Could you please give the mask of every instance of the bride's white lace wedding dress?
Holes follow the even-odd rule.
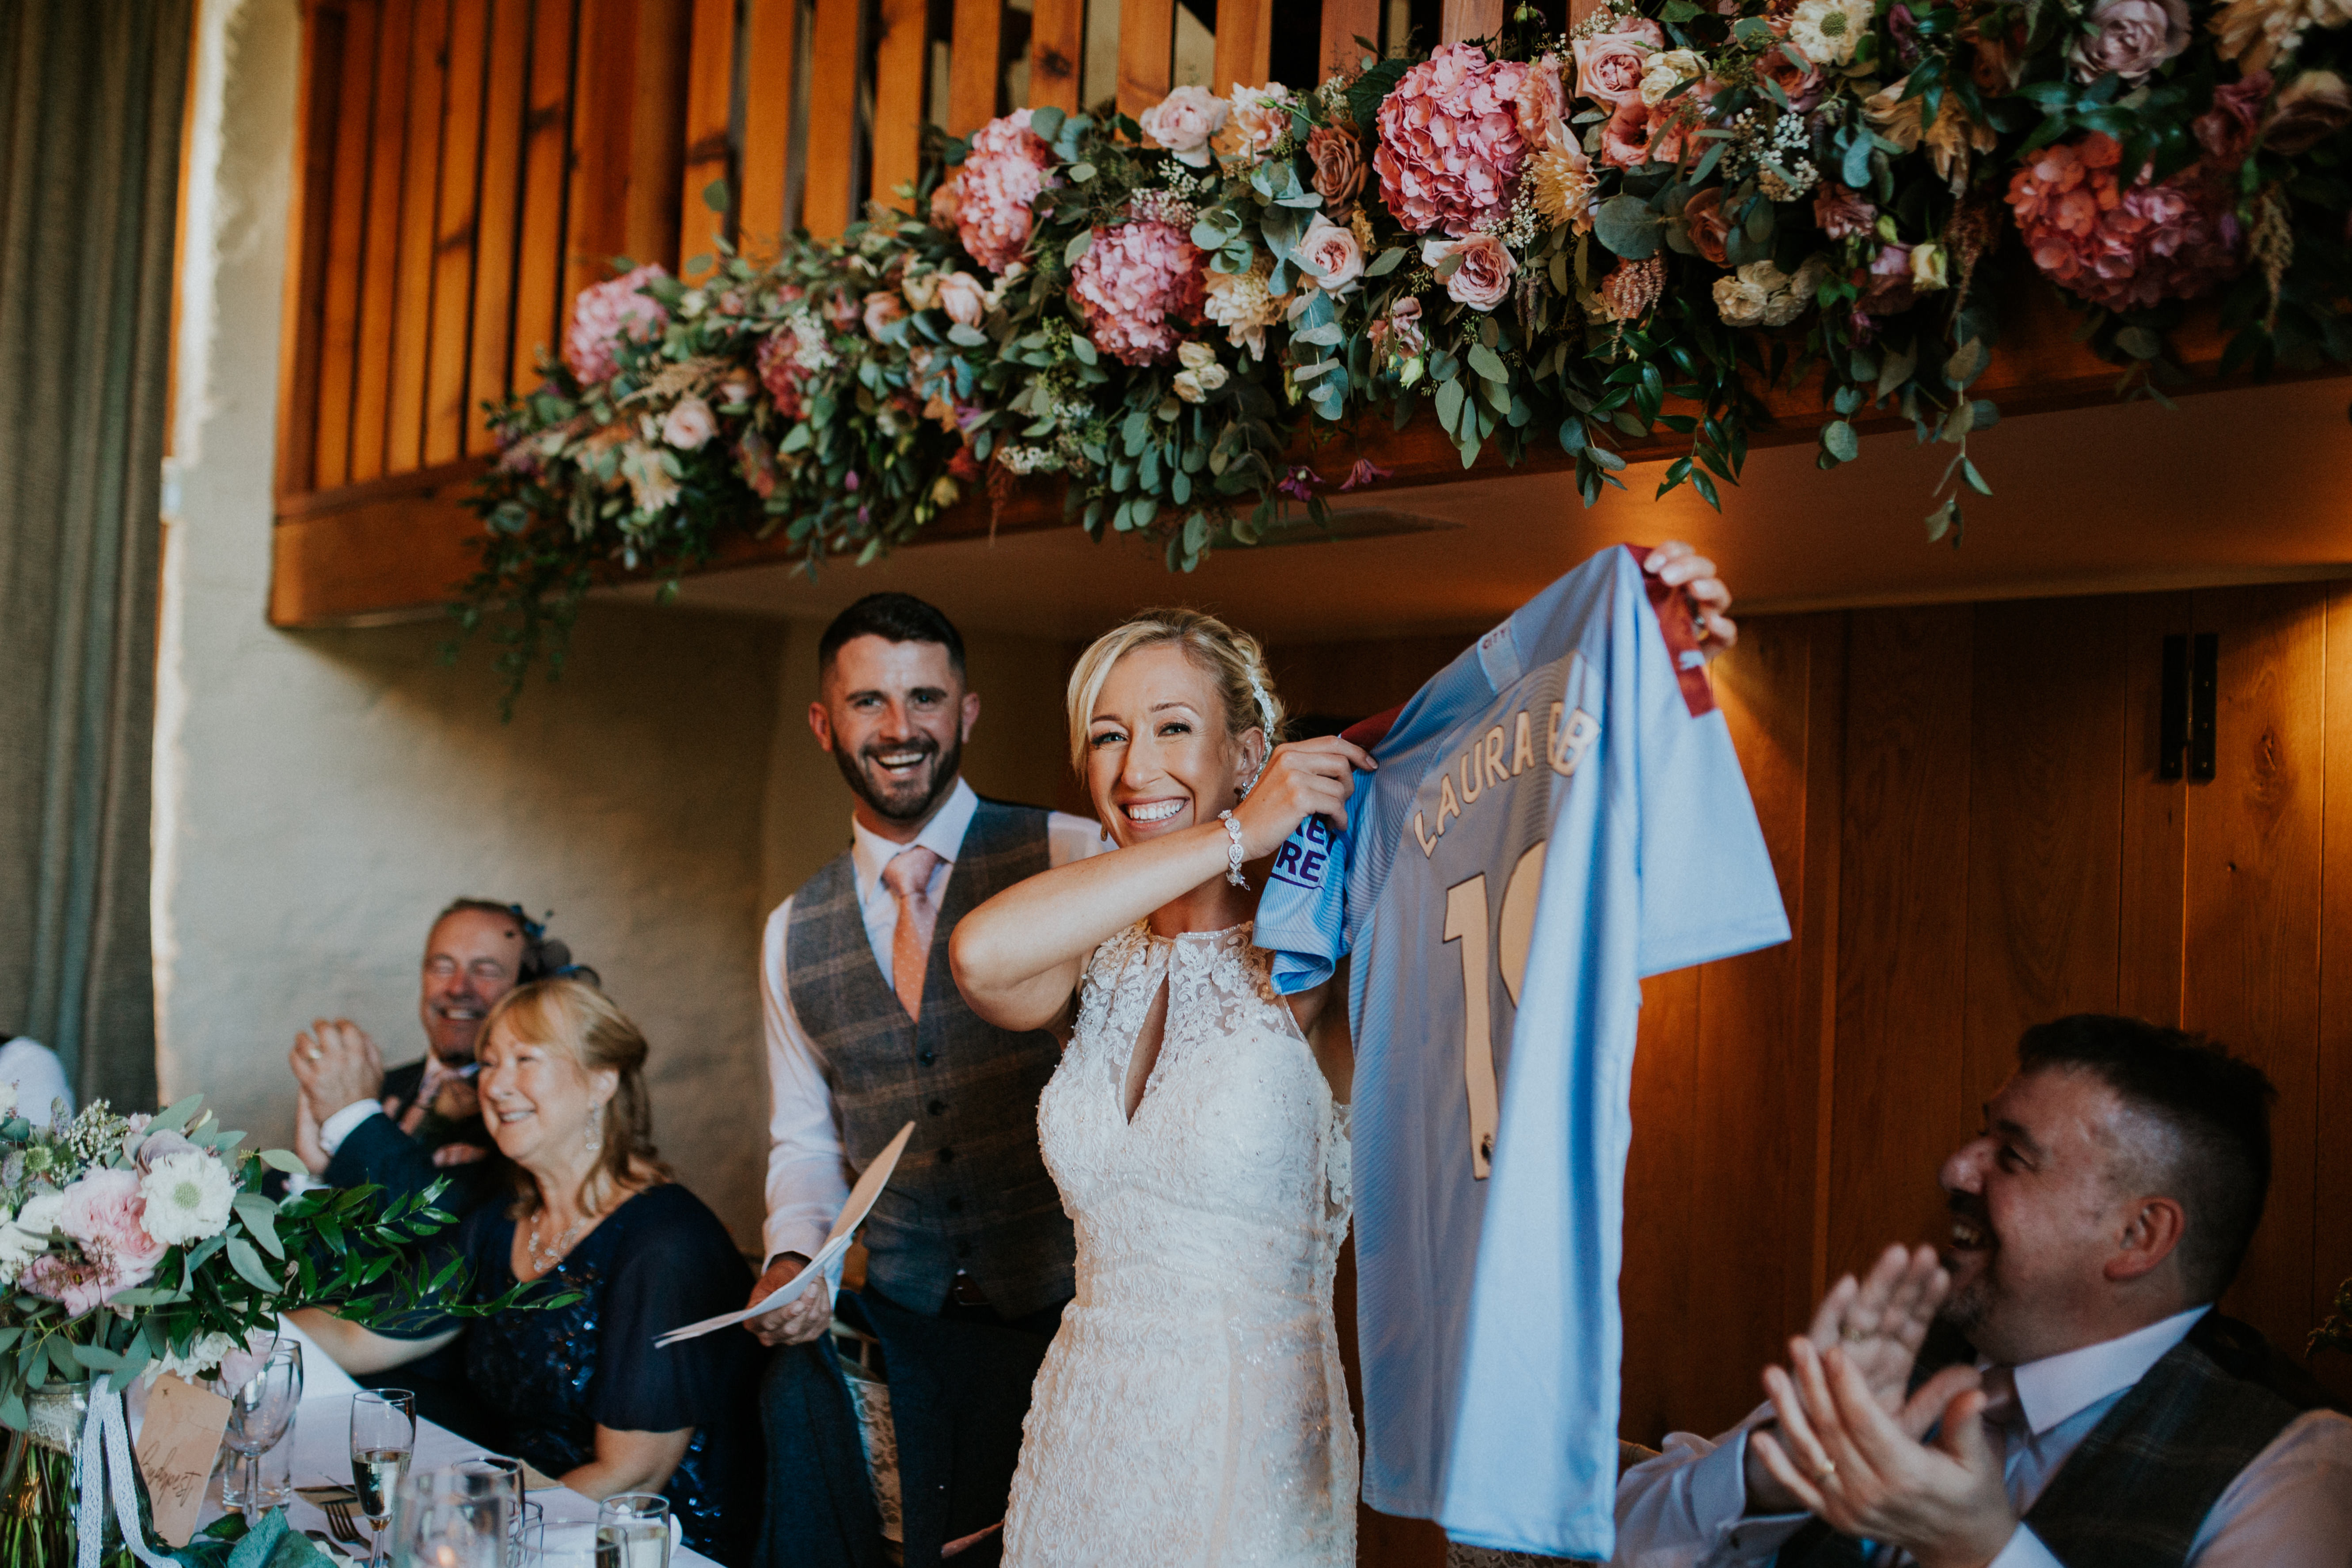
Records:
[[[1087,968],[1075,1037],[1039,1103],[1043,1152],[1076,1226],[1077,1288],[1034,1384],[1004,1535],[1008,1568],[1167,1564],[1351,1568],[1359,1460],[1333,1324],[1333,1268],[1349,1221],[1346,1121],[1287,1007],[1268,984],[1268,955],[1250,946],[1250,925],[1165,940],[1139,924],[1104,942]],[[1123,1110],[1133,1046],[1164,978],[1169,990],[1162,1046],[1132,1122]]]

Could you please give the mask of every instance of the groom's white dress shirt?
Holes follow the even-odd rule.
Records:
[[[2190,1548],[2189,1568],[2344,1568],[2352,1563],[2352,1419],[2323,1409],[2297,1417],[2240,1473],[2210,1510]],[[1748,1434],[1774,1414],[1769,1403],[1718,1439],[1672,1433],[1661,1456],[1627,1471],[1617,1488],[1615,1564],[1636,1568],[1740,1568],[1769,1563],[1810,1515],[1746,1515],[1745,1458]],[[2017,1366],[2014,1374],[2021,1421],[2004,1429],[2006,1485],[2011,1504],[2021,1519],[2068,1457],[2121,1397],[2187,1334],[2207,1310],[2200,1306],[2111,1341]],[[1989,1568],[2060,1568],[2058,1559],[2022,1524]],[[1907,1552],[1883,1546],[1871,1558],[1876,1568],[1903,1568],[1914,1561]]]
[[[820,1248],[850,1188],[837,1113],[825,1076],[824,1056],[795,1016],[784,972],[785,942],[794,905],[789,897],[769,916],[764,933],[761,966],[762,1012],[771,1091],[771,1145],[766,1179],[765,1255],[771,1259],[786,1251],[813,1257]],[[947,800],[911,843],[902,845],[872,833],[853,818],[852,871],[866,930],[887,991],[894,986],[893,941],[898,921],[898,899],[883,880],[882,870],[901,851],[920,845],[940,857],[927,889],[933,908],[939,907],[979,800],[967,783],[959,777]],[[1111,847],[1094,820],[1055,811],[1048,818],[1049,863],[1057,867]]]

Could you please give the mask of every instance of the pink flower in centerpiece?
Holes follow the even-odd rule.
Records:
[[[2076,79],[2088,84],[2111,71],[2135,86],[2187,47],[2190,35],[2190,18],[2186,0],[2096,0],[2084,17],[2092,31],[2077,36],[2069,54]]]
[[[897,290],[877,290],[867,293],[864,298],[861,311],[862,322],[868,336],[877,341],[881,339],[886,329],[907,315],[906,303]]]
[[[1915,277],[1911,247],[1889,243],[1881,247],[1867,268],[1856,274],[1853,280],[1862,292],[1853,309],[1873,317],[1882,318],[1902,313],[1916,303],[1918,291]]]
[[[2200,160],[2159,184],[2146,167],[2128,186],[2119,179],[2120,145],[2103,132],[2092,132],[2074,142],[2053,144],[2034,154],[2012,177],[2008,199],[2037,268],[2088,302],[2117,310],[2147,308],[2168,299],[2194,300],[2243,268],[2243,232],[2237,217],[2234,183],[2226,172]]]
[[[616,352],[623,339],[643,342],[657,335],[667,324],[668,314],[663,304],[639,290],[647,283],[668,276],[661,267],[647,263],[617,278],[583,289],[575,300],[572,321],[566,334],[563,351],[565,362],[583,385],[609,379],[617,369]]]
[[[1516,264],[1504,242],[1494,235],[1479,234],[1452,242],[1433,238],[1423,242],[1423,262],[1433,268],[1452,257],[1459,259],[1444,281],[1445,291],[1454,300],[1479,311],[1490,311],[1508,296]]]
[[[1260,89],[1235,84],[1233,89],[1227,128],[1233,152],[1254,160],[1268,156],[1291,131],[1291,110],[1297,100],[1289,89],[1277,82],[1269,82]]]
[[[1301,465],[1289,469],[1285,478],[1278,482],[1276,488],[1279,494],[1303,502],[1311,499],[1313,488],[1325,482],[1312,468]]]
[[[1168,224],[1139,220],[1093,231],[1091,243],[1074,268],[1071,294],[1098,346],[1128,365],[1162,363],[1175,354],[1179,340],[1178,324],[1198,321],[1203,305],[1202,256],[1185,235]]]
[[[1447,44],[1406,71],[1378,113],[1379,146],[1373,158],[1384,201],[1409,231],[1425,234],[1437,227],[1456,237],[1472,233],[1482,221],[1507,210],[1530,147],[1518,119],[1518,95],[1542,89],[1539,68],[1518,62],[1488,63],[1483,50],[1473,45]]]
[[[1759,80],[1769,80],[1785,95],[1792,110],[1802,114],[1819,105],[1826,89],[1820,68],[1786,45],[1767,51],[1756,59],[1754,68]]]
[[[939,280],[938,298],[940,306],[955,324],[977,329],[984,320],[988,307],[987,290],[970,273],[959,270],[941,276]]]
[[[1812,202],[1815,221],[1829,238],[1842,240],[1869,233],[1876,222],[1877,208],[1858,193],[1833,181],[1822,181]]]
[[[1617,28],[1572,42],[1579,95],[1616,109],[1640,101],[1641,82],[1651,55],[1665,47],[1664,30],[1653,20],[1620,17]]]
[[[1348,475],[1338,487],[1341,491],[1348,491],[1365,487],[1391,477],[1393,470],[1375,465],[1370,458],[1359,458],[1351,467]]]
[[[1728,220],[1720,209],[1724,187],[1711,184],[1690,195],[1682,212],[1688,239],[1702,257],[1717,267],[1727,267]]]
[[[1031,110],[1024,108],[989,122],[973,134],[965,161],[933,197],[932,216],[938,223],[943,210],[950,215],[963,247],[988,270],[1001,274],[1025,253],[1031,235],[1033,201],[1042,191],[1059,183],[1051,171],[1053,155],[1047,144],[1029,130]]]
[[[2253,148],[2263,109],[2273,84],[2272,73],[2265,69],[2248,73],[2236,81],[2215,88],[2211,107],[2192,122],[2192,132],[2210,160],[2231,169],[2243,163]]]
[[[1212,160],[1208,142],[1225,124],[1233,107],[1201,86],[1190,85],[1176,87],[1159,103],[1139,113],[1138,126],[1154,143],[1191,167],[1206,167]]]
[[[1603,127],[1602,144],[1599,161],[1605,166],[1624,169],[1637,168],[1652,161],[1653,135],[1657,124],[1654,111],[1636,100],[1617,109]]]
[[[1426,350],[1426,342],[1421,321],[1423,311],[1420,300],[1414,296],[1405,296],[1394,300],[1391,306],[1389,322],[1401,351],[1407,354],[1419,354]]]
[[[27,1264],[18,1279],[20,1289],[62,1302],[76,1317],[101,1304],[118,1291],[146,1281],[167,1248],[146,1234],[142,1223],[144,1206],[137,1172],[125,1169],[100,1169],[89,1172],[64,1190],[56,1228],[78,1243],[81,1258],[48,1254]]]
[[[1353,291],[1360,282],[1366,262],[1362,245],[1351,229],[1333,223],[1318,213],[1297,248],[1298,264],[1317,279],[1322,290],[1339,297]]]

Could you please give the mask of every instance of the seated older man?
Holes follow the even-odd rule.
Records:
[[[378,1185],[396,1194],[420,1191],[438,1178],[450,1181],[442,1206],[462,1216],[489,1195],[474,1164],[490,1151],[473,1087],[477,1037],[490,1009],[518,985],[559,973],[593,974],[571,963],[568,950],[513,904],[460,898],[440,912],[429,932],[422,964],[419,1011],[428,1048],[422,1060],[386,1071],[375,1041],[350,1019],[318,1020],[310,1032],[299,1035],[289,1059],[299,1086],[296,1148],[320,1185]]]
[[[1671,1563],[2071,1568],[2342,1568],[2352,1560],[2352,1420],[2324,1407],[2326,1394],[2251,1331],[2211,1310],[2238,1268],[2262,1215],[2270,1179],[2269,1083],[2260,1070],[2193,1037],[2134,1020],[2083,1014],[2026,1031],[2015,1074],[1987,1106],[1984,1131],[1948,1158],[1940,1173],[1953,1218],[1944,1255],[1889,1253],[1864,1286],[1843,1281],[1808,1336],[1791,1341],[1790,1364],[1765,1372],[1770,1403],[1720,1439],[1672,1435],[1664,1455],[1630,1470],[1619,1484],[1617,1563],[1654,1568]],[[1922,1381],[1914,1358],[1937,1310],[1974,1352]]]

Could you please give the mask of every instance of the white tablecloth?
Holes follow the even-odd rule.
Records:
[[[296,1486],[350,1485],[349,1436],[351,1391],[333,1388],[309,1393],[297,1413],[291,1476]],[[428,1421],[419,1419],[413,1466],[421,1468],[439,1467],[482,1456],[488,1451]],[[541,1505],[548,1521],[595,1519],[597,1503],[566,1488],[532,1491],[529,1500]],[[289,1510],[289,1521],[296,1530],[327,1530],[324,1513],[298,1496]],[[681,1547],[672,1553],[672,1568],[718,1568],[709,1559]],[[218,1517],[217,1492],[205,1511],[205,1522]],[[306,1379],[306,1387],[315,1381],[334,1382],[335,1378]]]

